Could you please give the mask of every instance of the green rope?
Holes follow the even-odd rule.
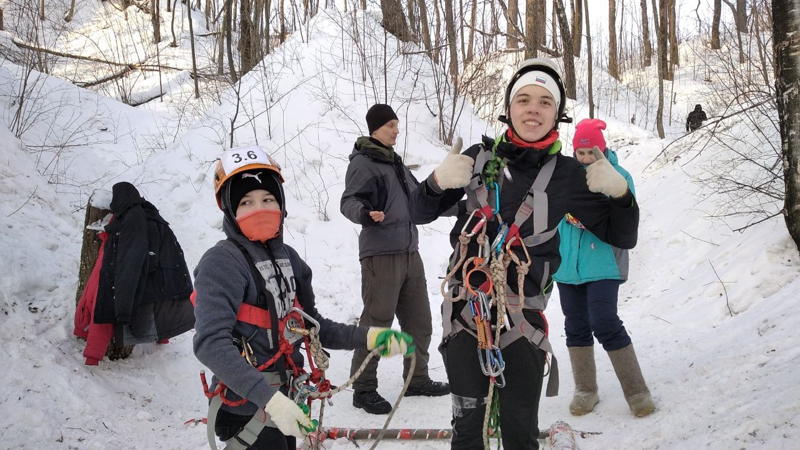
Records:
[[[499,449],[501,445],[500,430],[500,417],[499,394],[499,390],[495,389],[493,392],[493,396],[490,409],[490,414],[488,423],[489,435],[494,436],[497,440]]]
[[[496,138],[492,148],[492,157],[486,164],[484,168],[484,181],[486,186],[492,185],[496,180],[501,171],[505,168],[506,164],[501,157],[497,156],[496,149],[500,142],[504,141],[505,134],[503,133]]]

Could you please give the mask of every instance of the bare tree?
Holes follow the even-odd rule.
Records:
[[[525,59],[534,58],[537,56],[538,35],[540,31],[536,30],[535,19],[537,11],[537,0],[526,0],[525,29],[524,43],[525,49]]]
[[[69,9],[65,15],[64,20],[69,23],[72,19],[74,15],[75,7],[75,0],[71,0]],[[0,27],[1,30],[3,28],[1,27]]]
[[[609,54],[608,73],[614,78],[618,80],[620,79],[618,64],[617,42],[616,29],[616,0],[609,0],[608,24],[609,36]]]
[[[254,49],[255,43],[253,39],[254,34],[253,30],[254,24],[252,19],[251,0],[240,0],[239,7],[239,38],[237,46],[240,58],[240,71],[242,75],[250,71],[256,64],[255,52]]]
[[[172,0],[172,7],[171,26],[172,42],[170,43],[170,47],[177,47],[177,43],[175,31],[175,15],[177,7],[177,0]],[[167,0],[168,4],[170,0]]]
[[[419,38],[419,24],[417,19],[416,8],[416,0],[407,0],[406,4],[406,8],[408,12],[408,18],[409,26],[412,37],[415,42],[418,42]]]
[[[453,0],[442,0],[444,4],[446,30],[449,52],[450,61],[449,62],[449,72],[454,88],[454,92],[458,93],[458,57],[457,44],[455,32],[453,8]]]
[[[474,53],[474,40],[476,23],[477,9],[477,0],[472,0],[470,10],[471,8],[470,17],[470,26],[468,42],[468,48],[467,53],[466,62],[472,61]]]
[[[795,92],[800,79],[800,68],[796,56],[800,50],[800,42],[795,37],[800,25],[800,16],[795,0],[772,0],[774,49],[776,63],[775,68],[778,110],[783,157],[785,192],[783,213],[787,228],[796,246],[800,251],[800,145],[796,138],[800,130],[800,99]]]
[[[4,29],[3,11],[3,9],[4,8],[0,7],[0,31],[3,31]]]
[[[194,84],[195,92],[195,98],[198,99],[200,98],[199,87],[199,83],[197,69],[197,65],[195,49],[195,42],[193,30],[192,10],[191,6],[187,3],[187,12],[191,46],[192,66]]]
[[[506,49],[518,49],[519,45],[519,42],[513,30],[518,30],[517,17],[519,13],[518,8],[518,0],[509,0],[508,3],[506,20],[507,24],[506,30],[507,34],[506,39]]]
[[[402,6],[399,0],[381,0],[381,7],[383,14],[383,27],[392,34],[397,37],[400,41],[407,42],[411,41],[411,37]]]
[[[233,6],[232,4],[233,0],[225,0],[224,23],[224,37],[226,41],[226,45],[228,62],[231,78],[231,82],[235,84],[238,79],[234,62],[232,46],[232,26]]]
[[[721,18],[721,0],[714,0],[713,16],[712,20],[711,33],[711,49],[721,49],[720,40],[720,34],[719,34]]]
[[[281,45],[285,42],[286,34],[286,29],[285,22],[286,24],[285,15],[285,0],[279,0],[279,41]],[[365,0],[362,0],[362,5],[363,5],[362,9],[366,9],[366,5]]]
[[[580,58],[581,53],[582,35],[582,26],[583,20],[582,16],[583,6],[583,0],[571,0],[572,22],[572,28],[571,35],[573,39],[573,56]],[[589,29],[587,25],[587,32]],[[554,29],[554,36],[555,34],[555,27]]]
[[[419,10],[419,14],[421,25],[421,31],[423,44],[425,49],[428,53],[428,56],[434,58],[435,63],[438,54],[433,52],[431,41],[431,37],[429,27],[428,15],[426,1],[424,0],[418,0]]]
[[[667,24],[666,23],[666,6],[667,0],[660,0],[657,7],[656,0],[652,0],[653,12],[657,38],[658,70],[659,87],[658,102],[656,117],[656,123],[658,134],[661,139],[665,139],[665,134],[663,124],[664,96],[664,79],[666,75],[667,38],[666,33]]]
[[[560,33],[562,40],[564,68],[564,81],[567,98],[576,99],[576,84],[574,63],[574,59],[572,53],[573,44],[570,32],[570,26],[568,22],[567,17],[562,0],[554,0],[554,5],[558,17]]]
[[[39,10],[39,18],[41,21],[45,21],[45,0],[41,0]]]
[[[676,0],[668,0],[668,11],[669,33],[670,60],[669,75],[669,79],[674,79],[674,66],[680,66],[679,49],[677,39]]]
[[[739,33],[747,33],[747,15],[746,0],[736,0],[736,5],[730,0],[723,0],[729,6],[731,10],[734,15],[736,27],[736,31]]]
[[[153,41],[156,45],[161,42],[160,25],[160,9],[159,0],[151,0],[151,21],[153,28]],[[166,1],[169,2],[169,0]]]
[[[593,63],[593,58],[591,38],[591,33],[587,32],[590,30],[590,21],[588,7],[585,12],[585,17],[587,33],[586,32],[587,47],[587,65],[588,69],[587,76],[588,103],[589,107],[589,118],[595,118],[595,109],[593,93],[593,71],[592,67]]]
[[[643,67],[648,67],[651,65],[652,57],[652,47],[649,30],[649,23],[647,11],[647,0],[640,0],[641,10],[641,21],[643,45]]]

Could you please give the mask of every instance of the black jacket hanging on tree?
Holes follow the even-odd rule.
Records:
[[[114,218],[104,229],[108,233],[100,275],[94,319],[94,323],[116,323],[130,326],[130,330],[136,338],[155,341],[171,338],[191,329],[194,325],[194,310],[189,300],[193,287],[182,249],[168,223],[160,215],[155,207],[143,198],[132,184],[123,182],[114,184],[111,208]]]

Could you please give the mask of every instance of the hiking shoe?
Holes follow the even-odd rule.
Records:
[[[404,396],[408,397],[411,396],[422,396],[437,397],[446,395],[450,393],[450,387],[448,383],[434,381],[430,379],[417,386],[409,386]]]
[[[369,391],[354,391],[353,398],[353,405],[357,408],[363,409],[370,414],[383,415],[389,414],[391,412],[392,408],[391,404],[387,401],[375,390]]]

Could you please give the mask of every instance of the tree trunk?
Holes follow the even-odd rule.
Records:
[[[507,17],[507,25],[506,30],[507,36],[506,49],[518,49],[519,45],[519,41],[516,37],[517,22],[516,19],[518,15],[518,0],[508,0]]]
[[[792,0],[772,0],[773,30],[777,100],[782,148],[784,170],[785,196],[783,214],[788,231],[796,246],[800,251],[800,141],[796,138],[800,132],[800,98],[797,93],[800,82],[800,67],[797,56],[800,52],[800,41],[795,36],[800,28],[800,12],[797,7],[797,2]]]
[[[537,48],[538,34],[535,23],[536,8],[538,1],[536,0],[526,0],[525,28],[524,43],[525,52],[524,53],[524,59],[536,58],[538,54]]]
[[[0,7],[0,31],[4,31],[3,9],[4,8]]]
[[[285,0],[279,0],[279,22],[280,20],[279,29],[280,32],[279,39],[280,44],[284,44],[286,35],[285,20]],[[366,9],[365,0],[362,0],[362,5],[365,6],[361,9]]]
[[[71,22],[72,19],[74,15],[75,5],[75,0],[71,0],[70,5],[70,7],[64,18],[65,22]],[[2,26],[0,26],[0,30],[2,30]]]
[[[367,3],[366,5],[366,0],[361,0],[361,8],[362,10],[366,10],[366,9]]]
[[[669,33],[670,60],[669,75],[669,79],[674,79],[674,67],[680,66],[679,50],[678,46],[677,37],[676,10],[676,0],[668,0],[668,11]]]
[[[582,16],[583,12],[583,0],[573,0],[574,5],[572,9],[572,30],[571,34],[573,41],[573,56],[580,58],[581,54],[582,36],[582,26],[583,20]],[[588,24],[586,29],[589,30]],[[555,35],[555,28],[554,33]]]
[[[175,32],[175,11],[177,8],[177,0],[173,0],[172,6],[171,27],[171,32],[173,40],[172,41],[170,45],[170,47],[177,47],[177,42]],[[171,0],[167,0],[168,2]]]
[[[436,25],[435,30],[435,47],[433,51],[434,55],[434,62],[439,63],[439,47],[442,42],[441,35],[441,14],[439,4],[439,0],[433,0],[434,11],[435,15],[435,21],[434,19]]]
[[[228,62],[232,83],[236,83],[238,79],[235,67],[232,48],[232,28],[231,30],[233,10],[232,9],[232,0],[225,0],[225,16],[224,21],[227,55]]]
[[[714,0],[714,5],[712,22],[711,31],[711,49],[721,49],[720,40],[720,33],[721,11],[721,0]]]
[[[459,38],[461,53],[462,60],[466,60],[466,51],[464,33],[464,26],[459,26],[458,28]],[[464,11],[463,0],[459,0],[459,6],[458,4],[460,19],[461,17],[460,23],[464,22],[463,21],[463,15]]]
[[[271,0],[266,0],[264,9],[265,19],[263,31],[265,38],[265,46],[264,53],[268,55],[271,53]]]
[[[746,0],[736,0],[736,5],[733,4],[732,0],[724,0],[726,4],[730,7],[735,19],[736,31],[740,33],[747,33],[747,29]]]
[[[408,12],[408,16],[409,26],[412,37],[415,42],[419,42],[419,24],[417,18],[415,4],[415,0],[408,0],[406,5]]]
[[[427,6],[425,0],[418,0],[419,12],[420,19],[421,25],[421,29],[422,39],[423,45],[429,57],[433,58],[434,62],[438,62],[434,55],[432,51],[431,37],[429,28],[429,24],[427,12]]]
[[[160,9],[159,0],[152,0],[151,5],[151,20],[153,28],[153,34],[154,44],[158,45],[161,41],[160,26]]]
[[[405,16],[403,12],[402,6],[399,0],[381,0],[381,9],[383,13],[383,27],[390,33],[403,42],[407,42],[411,41],[408,27]]]
[[[191,52],[192,58],[192,67],[194,83],[195,91],[195,98],[198,99],[200,98],[199,89],[199,82],[198,78],[196,57],[195,48],[195,41],[193,32],[193,28],[192,11],[191,7],[187,7],[188,24],[190,33]]]
[[[617,58],[616,20],[616,0],[609,0],[608,26],[609,32],[609,57],[608,70],[610,75],[614,78],[620,80]]]
[[[588,66],[587,80],[589,115],[590,118],[595,118],[595,108],[593,94],[593,78],[592,73],[593,58],[591,38],[591,33],[587,32],[586,34],[587,44],[587,68]],[[585,15],[586,27],[587,31],[590,30],[590,23],[588,7],[583,15]]]
[[[41,21],[44,21],[45,19],[45,0],[41,0],[40,4],[39,13],[39,17]]]
[[[640,0],[641,8],[641,17],[643,45],[643,67],[649,67],[652,62],[652,47],[649,30],[649,23],[647,11],[647,0]]]
[[[576,86],[574,60],[572,53],[573,44],[570,32],[570,28],[562,0],[554,0],[554,5],[558,17],[560,33],[562,38],[564,68],[564,82],[567,98],[576,99]]]
[[[666,29],[666,0],[659,0],[660,4],[656,6],[656,0],[652,0],[653,12],[657,38],[657,47],[658,61],[657,65],[658,71],[658,106],[656,116],[656,123],[658,134],[661,139],[665,138],[663,123],[664,95],[664,80],[666,68],[666,59],[667,51],[665,47],[667,42],[665,29]]]
[[[534,31],[536,50],[546,48],[547,26],[547,6],[545,0],[535,0]]]
[[[453,0],[443,0],[445,12],[445,18],[446,30],[450,60],[449,63],[449,72],[454,88],[453,92],[458,93],[458,53],[455,28],[454,23]],[[456,101],[454,97],[452,101]]]
[[[239,7],[239,39],[237,47],[240,57],[240,71],[242,76],[251,70],[255,66],[253,51],[253,44],[252,40],[253,32],[253,27],[251,5],[251,0],[240,0]]]
[[[468,46],[466,62],[472,61],[474,54],[474,44],[475,30],[476,22],[477,0],[472,0],[471,5],[470,28],[468,42]]]

